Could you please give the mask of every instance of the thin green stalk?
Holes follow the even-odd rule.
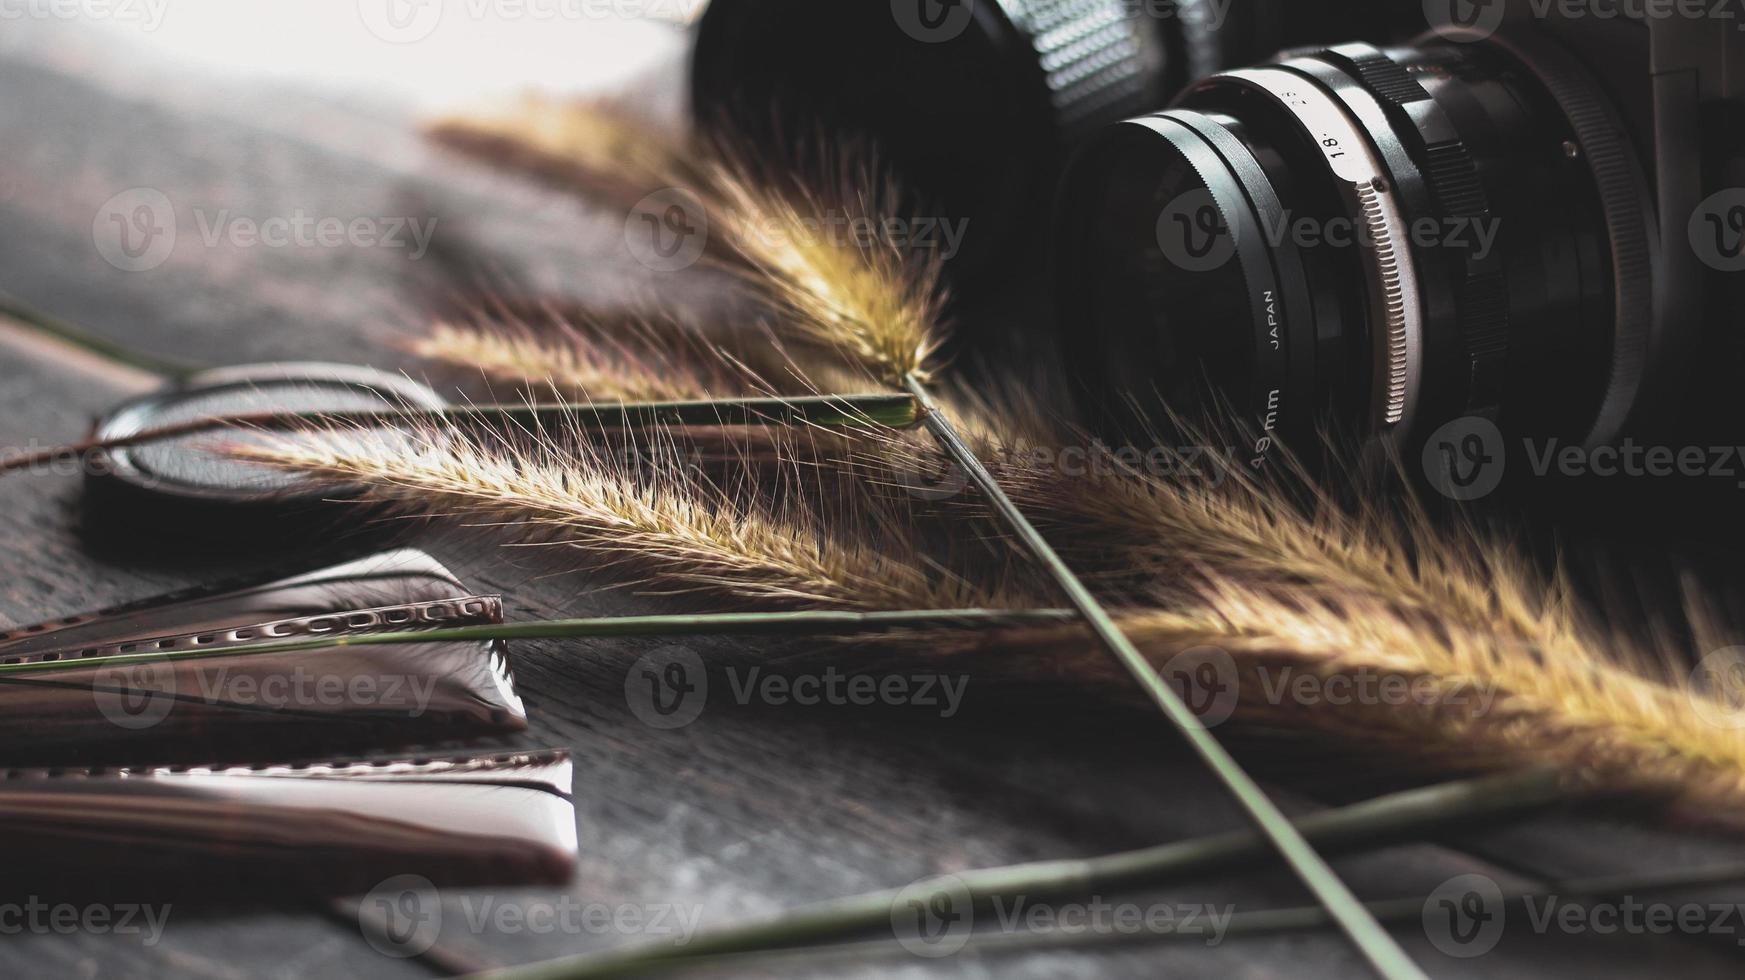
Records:
[[[271,411],[208,417],[111,438],[90,440],[0,459],[0,474],[77,459],[89,452],[122,448],[227,429],[296,430],[332,426],[362,426],[504,422],[523,426],[608,431],[659,427],[766,426],[809,425],[830,428],[880,427],[907,428],[918,423],[919,407],[908,395],[879,394],[634,403],[489,404],[432,409],[392,408],[334,411]]]
[[[939,882],[934,890],[917,892],[914,888],[867,893],[799,909],[774,920],[740,926],[697,937],[684,946],[662,945],[567,958],[485,974],[493,980],[586,980],[633,975],[659,969],[712,965],[724,957],[744,959],[879,931],[890,934],[897,902],[943,903],[948,912],[964,914],[1002,899],[1086,896],[1109,890],[1151,887],[1190,876],[1225,872],[1264,861],[1275,849],[1262,833],[1238,831],[1089,859],[1040,862],[960,872]],[[1352,851],[1420,838],[1428,832],[1531,812],[1571,799],[1577,795],[1556,772],[1535,770],[1460,781],[1392,794],[1303,817],[1294,826],[1303,837],[1330,851]]]
[[[1591,899],[1713,886],[1745,881],[1745,862],[1734,862],[1669,871],[1600,876],[1549,882],[1540,887],[1501,891],[1503,908],[1514,909],[1532,898]],[[1331,924],[1326,910],[1316,905],[1233,914],[1220,935],[1224,938],[1242,938],[1319,929]],[[993,952],[1039,946],[1073,945],[1109,938],[1045,932],[1030,936],[1019,934],[971,939],[975,952]],[[1399,922],[1417,920],[1424,914],[1426,897],[1410,896],[1364,903],[1378,921]],[[1204,934],[1154,926],[1133,935],[1133,939],[1205,938]]]
[[[0,293],[0,314],[22,327],[114,363],[173,380],[185,377],[200,369],[191,363],[137,351],[99,336],[89,330],[50,316],[5,293]]]
[[[933,400],[921,378],[911,372],[902,382],[922,410],[922,423],[988,499],[990,506],[1054,580],[1112,656],[1122,665],[1181,734],[1306,887],[1320,901],[1378,974],[1390,980],[1410,980],[1424,976],[1399,946],[1364,909],[1354,895],[1258,785],[1185,704],[1148,658],[1125,636],[1104,607],[1014,503]]]
[[[1146,921],[1130,933],[1059,929],[971,935],[954,955],[959,957],[1010,954],[1039,950],[1103,949],[1114,943],[1196,940],[1207,943],[1309,931],[1327,927],[1331,920],[1322,906],[1299,907],[1232,913],[1220,931],[1176,928],[1175,924]],[[665,959],[629,970],[565,975],[574,979],[675,973],[708,969],[743,969],[750,966],[801,965],[820,968],[828,964],[864,966],[868,957],[901,957],[914,955],[890,939]],[[1745,862],[1730,863],[1668,872],[1588,878],[1548,883],[1539,888],[1504,892],[1499,913],[1508,914],[1534,898],[1583,899],[1613,898],[1745,882]],[[1411,922],[1423,916],[1426,898],[1407,897],[1366,902],[1365,907],[1379,922]],[[485,972],[478,977],[521,977],[520,970]]]
[[[489,640],[703,636],[852,636],[904,630],[976,631],[1058,625],[1077,619],[1070,610],[961,610],[858,612],[807,610],[751,613],[662,615],[553,620],[315,636],[291,640],[123,654],[110,656],[0,665],[0,678],[64,671],[72,667],[103,667],[295,652],[344,646],[398,645]]]

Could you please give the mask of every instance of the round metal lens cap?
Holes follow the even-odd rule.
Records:
[[[339,487],[278,468],[233,458],[225,449],[270,437],[242,429],[227,428],[90,453],[86,461],[87,515],[109,526],[207,537],[208,532],[231,533],[239,523],[264,532],[299,512],[314,511],[318,502],[354,495],[358,489]],[[407,378],[366,367],[316,363],[278,363],[224,368],[196,374],[174,388],[125,402],[99,421],[93,438],[114,439],[211,417],[278,411],[365,411],[383,408],[436,409],[446,404],[431,388]]]

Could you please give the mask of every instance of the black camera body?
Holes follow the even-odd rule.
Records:
[[[1745,438],[1745,409],[1731,391],[1745,368],[1745,189],[1745,7],[1727,0],[1490,0],[1503,11],[1494,28],[1498,37],[1526,47],[1540,34],[1580,64],[1594,82],[1633,160],[1619,162],[1641,186],[1626,191],[1647,195],[1640,205],[1646,234],[1643,268],[1622,270],[1645,280],[1627,287],[1642,290],[1641,352],[1625,351],[1613,369],[1613,384],[1637,388],[1618,418],[1601,421],[1589,435],[1591,444],[1633,439],[1664,445],[1690,445]],[[1449,11],[1430,18],[1437,29],[1487,29],[1488,5],[1467,0],[1430,0]],[[1544,383],[1557,384],[1554,366]]]
[[[1733,390],[1745,368],[1745,200],[1745,10],[1722,0],[1681,5],[1704,16],[1656,15],[1647,19],[1581,20],[1563,17],[1545,23],[1578,56],[1588,60],[1614,99],[1647,174],[1659,247],[1653,271],[1655,311],[1645,360],[1642,405],[1631,432],[1653,441],[1699,440],[1713,443],[1745,437],[1745,414]]]
[[[1745,418],[1730,390],[1745,362],[1740,326],[1745,278],[1745,29],[1725,0],[1424,0],[1427,30],[1407,44],[1293,48],[1267,63],[1198,80],[1166,110],[1109,127],[1079,154],[1064,179],[1054,239],[1063,355],[1098,427],[1117,434],[1167,423],[1163,411],[1135,420],[1132,396],[1156,393],[1174,414],[1223,403],[1248,431],[1248,462],[1261,467],[1280,444],[1311,444],[1325,428],[1371,436],[1426,464],[1433,482],[1525,439],[1586,452],[1627,442],[1689,448],[1745,436]]]

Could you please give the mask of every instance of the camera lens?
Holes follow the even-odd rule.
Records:
[[[1066,150],[1103,126],[1162,106],[1191,79],[1268,54],[1285,44],[1394,36],[1399,5],[1391,0],[712,0],[698,27],[691,76],[693,114],[701,126],[779,157],[803,150],[823,136],[869,143],[922,207],[937,217],[968,220],[966,245],[950,258],[956,280],[1009,268],[1014,257],[1041,252],[1043,234],[1034,217],[1051,199]]]
[[[1592,77],[1564,50],[1498,35],[1487,40],[1383,49],[1355,43],[1211,77],[1193,86],[1167,111],[1113,125],[1090,141],[1066,174],[1059,205],[1056,250],[1063,355],[1093,418],[1110,434],[1167,427],[1173,416],[1233,418],[1253,433],[1250,461],[1259,464],[1283,442],[1301,446],[1326,426],[1412,441],[1461,416],[1486,416],[1517,431],[1594,442],[1611,441],[1636,411],[1654,301],[1648,196],[1636,154]]]
[[[884,164],[914,193],[915,205],[948,220],[968,219],[969,246],[952,258],[956,273],[987,267],[1003,244],[1031,231],[1037,207],[1049,199],[1066,144],[1108,122],[1162,106],[1173,91],[1166,86],[1163,35],[1126,0],[1014,0],[714,0],[699,25],[692,74],[693,111],[701,126],[775,154],[803,154],[822,137],[873,144]]]

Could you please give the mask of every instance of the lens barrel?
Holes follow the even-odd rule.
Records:
[[[1610,440],[1634,411],[1649,323],[1653,242],[1642,170],[1595,83],[1561,50],[1498,38],[1482,43],[1429,42],[1388,50],[1352,43],[1204,79],[1166,111],[1115,125],[1091,140],[1066,173],[1057,216],[1056,255],[1064,358],[1098,424],[1111,433],[1167,421],[1160,411],[1135,419],[1134,400],[1194,417],[1219,406],[1254,431],[1252,462],[1261,463],[1281,439],[1302,446],[1326,426],[1411,440],[1461,416],[1486,416],[1522,432],[1590,441]]]
[[[1011,274],[1013,264],[1044,253],[1046,215],[1066,153],[1084,137],[1121,119],[1160,108],[1195,77],[1268,55],[1282,46],[1355,37],[1382,40],[1423,26],[1404,23],[1397,0],[712,0],[698,25],[691,74],[692,111],[699,125],[789,163],[809,163],[802,153],[820,137],[875,146],[883,162],[933,217],[968,221],[966,243],[949,261],[955,285]]]
[[[1163,105],[1173,90],[1167,83],[1168,54],[1162,32],[1125,0],[714,0],[699,25],[692,69],[692,109],[700,125],[775,155],[800,155],[822,139],[873,144],[883,164],[911,190],[917,206],[944,220],[968,220],[968,245],[951,260],[956,276],[987,269],[1017,241],[1039,239],[1036,217],[1049,198],[1068,144],[1110,122]]]

